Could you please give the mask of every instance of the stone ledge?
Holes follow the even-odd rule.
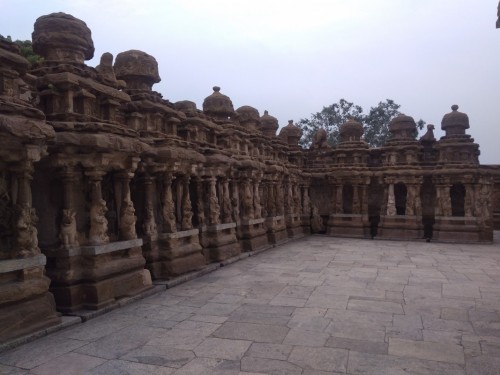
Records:
[[[12,259],[2,260],[0,262],[0,273],[6,273],[20,270],[33,267],[38,267],[45,266],[46,262],[46,255],[40,254],[35,256],[27,258]]]
[[[141,246],[143,245],[143,239],[132,239],[134,240],[120,241],[101,245],[83,246],[80,247],[80,251],[81,255],[96,255],[105,254],[120,250]]]
[[[252,225],[264,223],[266,219],[264,218],[257,218],[259,219],[255,219],[241,220],[242,221],[238,224],[242,226],[247,226]]]
[[[168,233],[163,233],[158,235],[157,239],[159,240],[163,240],[181,238],[189,237],[194,235],[198,235],[200,231],[198,228],[194,229],[183,231]]]
[[[234,222],[230,223],[218,224],[216,225],[204,226],[200,228],[200,232],[215,232],[224,230],[234,228],[236,227],[236,223]]]
[[[71,246],[58,248],[60,249],[44,250],[44,252],[50,257],[71,257],[83,255],[85,256],[94,255],[106,254],[112,252],[134,247],[142,246],[144,243],[143,239],[132,239],[134,240],[119,241],[98,245]]]

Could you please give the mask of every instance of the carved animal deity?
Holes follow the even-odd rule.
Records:
[[[62,209],[63,216],[61,221],[59,238],[61,243],[64,247],[71,246],[79,246],[78,239],[78,235],[76,225],[76,212],[72,209]]]
[[[245,215],[248,219],[252,219],[254,218],[253,205],[253,196],[250,184],[250,182],[245,182],[244,184],[242,201],[243,199],[243,205],[245,209]]]
[[[109,237],[107,233],[108,229],[108,222],[105,216],[107,209],[105,200],[101,199],[92,204],[90,211],[90,224],[89,239],[89,243],[93,245],[97,245],[107,243],[109,242]]]
[[[146,235],[153,236],[157,234],[157,226],[155,220],[154,210],[152,206],[147,206],[145,210],[145,219],[143,225],[143,230]]]
[[[37,230],[35,226],[38,221],[36,214],[35,209],[27,206],[17,207],[17,217],[15,226],[16,240],[17,244],[15,252],[15,255],[23,258],[32,256],[40,253],[38,246]]]
[[[123,201],[120,212],[120,232],[122,239],[127,240],[136,239],[137,237],[135,226],[137,219],[135,215],[135,210],[131,201]]]
[[[323,220],[319,214],[318,208],[314,205],[312,208],[311,221],[311,229],[312,233],[319,233],[324,231],[325,229],[324,225]]]
[[[329,148],[329,146],[327,142],[327,133],[325,129],[321,128],[319,128],[314,135],[311,145],[310,149],[316,149]]]

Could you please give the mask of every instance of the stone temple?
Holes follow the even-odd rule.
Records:
[[[91,32],[84,22],[61,12],[37,18],[32,36],[34,50],[44,61],[30,66],[14,43],[0,40],[0,317],[0,343],[58,324],[61,314],[76,314],[83,310],[102,310],[116,305],[120,299],[151,290],[154,281],[171,279],[315,232],[333,236],[474,243],[493,241],[493,229],[500,227],[500,167],[479,165],[479,146],[468,133],[469,119],[455,104],[442,120],[443,138],[435,139],[432,124],[418,141],[413,137],[416,127],[413,117],[401,115],[390,122],[391,139],[382,148],[370,148],[363,139],[363,125],[351,119],[340,127],[341,143],[335,150],[327,145],[325,132],[319,131],[308,151],[297,145],[302,131],[291,121],[277,134],[278,120],[247,105],[234,109],[231,99],[215,86],[199,110],[193,101],[169,102],[151,88],[161,80],[155,58],[140,50],[129,50],[115,56],[105,53],[96,69],[84,63],[95,55]]]

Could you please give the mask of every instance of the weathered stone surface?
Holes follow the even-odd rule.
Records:
[[[460,345],[420,341],[413,341],[394,338],[389,338],[389,355],[392,355],[404,357],[409,357],[427,360],[453,363],[460,364],[464,364],[464,356],[463,349]]]
[[[250,106],[241,106],[235,111],[231,99],[217,88],[204,100],[202,112],[189,100],[172,103],[151,87],[161,79],[156,58],[140,50],[126,50],[115,57],[105,52],[96,68],[84,64],[95,53],[91,33],[85,22],[65,13],[55,13],[37,18],[32,36],[34,51],[44,58],[31,66],[20,54],[19,46],[2,39],[0,45],[0,241],[0,315],[7,318],[0,324],[0,343],[60,322],[55,310],[74,314],[82,309],[101,310],[120,305],[123,298],[131,298],[152,289],[152,279],[169,286],[285,242],[315,232],[338,236],[484,243],[493,242],[493,226],[500,227],[500,168],[478,164],[479,147],[467,132],[472,122],[456,105],[441,120],[446,135],[436,141],[431,126],[419,142],[415,138],[416,125],[412,117],[401,114],[388,124],[393,137],[383,146],[371,149],[362,138],[363,125],[351,119],[341,126],[339,147],[328,147],[328,133],[319,129],[308,151],[298,146],[302,130],[290,120],[276,137],[279,120]],[[243,294],[203,289],[183,296],[190,311],[163,310],[163,305],[136,311],[146,326],[170,328],[177,322],[191,332],[184,338],[189,349],[197,342],[193,332],[208,333],[184,323],[196,314],[205,316],[206,323],[223,324],[219,332],[249,324],[270,326],[284,340],[289,328],[311,332],[336,331],[337,337],[378,341],[382,332],[393,338],[422,339],[422,328],[379,323],[365,332],[347,319],[344,328],[332,311],[423,315],[428,340],[453,341],[455,331],[498,334],[494,321],[465,325],[467,309],[497,309],[500,292],[487,286],[498,277],[495,268],[469,255],[451,255],[430,244],[434,257],[410,247],[392,263],[396,245],[383,242],[384,252],[375,256],[365,245],[347,251],[339,247],[344,241],[330,247],[335,256],[319,255],[314,251],[294,263],[282,256],[278,265],[258,267],[252,275],[236,284],[240,289],[253,285]],[[330,312],[312,319],[291,317],[296,308]],[[209,299],[189,298],[201,293],[214,293]],[[444,330],[453,333],[449,337],[432,333]],[[257,328],[259,339],[272,340]],[[471,264],[473,269],[463,273],[461,267]],[[434,266],[445,260],[447,265],[438,269]],[[112,324],[102,334],[120,326]],[[266,308],[244,307],[259,304]]]
[[[310,348],[297,346],[292,351],[289,357],[288,361],[296,364],[305,369],[310,369],[314,370],[327,371],[346,372],[347,367],[348,351],[343,349],[323,348]]]
[[[280,326],[274,326],[248,323],[226,322],[213,334],[215,337],[233,339],[248,340],[257,342],[272,343],[281,343],[290,329]]]
[[[94,53],[94,46],[91,36],[91,32],[84,22],[68,14],[62,13],[52,13],[52,14],[40,17],[36,20],[32,36],[34,52],[49,60],[63,61],[81,63],[92,58]]]

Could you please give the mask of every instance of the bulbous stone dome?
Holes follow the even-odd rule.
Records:
[[[414,140],[414,136],[416,131],[417,131],[417,127],[413,117],[404,114],[400,114],[391,120],[389,124],[389,130],[393,136],[391,140],[399,140],[403,139],[410,140]]]
[[[465,131],[469,128],[469,119],[467,114],[458,111],[458,105],[451,106],[452,112],[444,115],[441,124],[441,129],[446,132],[446,137],[458,135],[465,135]]]
[[[85,60],[93,59],[94,53],[94,47],[91,35],[91,31],[83,21],[65,13],[60,12],[39,17],[34,24],[34,30],[32,34],[33,47],[33,51],[47,60],[60,61],[83,64]]]
[[[152,56],[140,50],[129,50],[118,54],[115,60],[114,69],[117,79],[124,80],[127,85],[127,89],[136,90],[151,90],[153,85],[161,81],[158,70],[158,65],[156,59]]]
[[[257,129],[261,122],[260,117],[258,110],[250,106],[243,106],[236,109],[236,111],[240,124],[246,127],[253,129]]]
[[[276,131],[278,130],[279,126],[278,120],[274,117],[270,115],[269,114],[267,110],[265,110],[263,115],[260,119],[261,124],[260,125],[259,130],[266,136],[271,137],[275,137],[276,135]]]
[[[289,120],[287,125],[280,130],[279,137],[281,139],[290,145],[298,145],[298,143],[302,135],[302,129],[301,129],[297,126],[293,124],[293,120]]]
[[[209,116],[222,120],[226,120],[230,117],[235,113],[231,99],[227,96],[220,93],[220,87],[214,86],[213,88],[214,92],[209,96],[204,99],[203,106],[203,112]]]
[[[187,100],[182,100],[184,101],[179,101],[174,103],[175,108],[187,114],[194,114],[197,112],[197,108],[195,103],[191,101]]]
[[[339,133],[341,138],[341,142],[359,142],[364,132],[363,125],[359,122],[354,119],[350,119],[342,124],[339,129]]]

